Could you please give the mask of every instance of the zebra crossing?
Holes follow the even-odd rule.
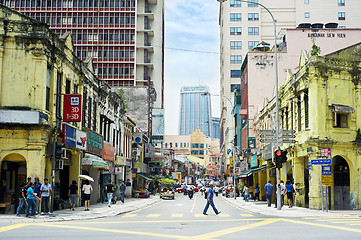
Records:
[[[132,213],[128,213],[121,216],[124,218],[134,218],[138,216],[144,217],[147,218],[152,218],[169,217],[169,215],[167,214],[144,214]],[[189,217],[189,215],[188,214],[178,213],[169,214],[171,218],[180,218]],[[225,213],[220,213],[222,214],[217,215],[217,217],[224,218],[229,218],[234,217],[229,214]],[[192,214],[190,215],[196,218],[205,218],[208,216],[201,214],[203,213],[199,213],[195,214]],[[255,217],[251,214],[240,214],[237,216],[244,217]]]

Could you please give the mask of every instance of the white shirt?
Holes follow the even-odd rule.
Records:
[[[91,185],[90,184],[88,185],[83,185],[82,191],[83,189],[84,193],[85,194],[90,194],[93,189]]]
[[[281,194],[284,195],[285,195],[285,193],[286,189],[284,184],[282,183],[280,183],[281,190]],[[278,193],[278,189],[277,187],[276,193]]]
[[[42,184],[40,189],[41,193],[41,196],[44,197],[48,197],[50,196],[50,192],[52,189],[50,184],[48,182],[47,186],[46,184]]]

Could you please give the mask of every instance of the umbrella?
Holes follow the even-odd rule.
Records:
[[[79,175],[78,177],[81,179],[88,180],[92,182],[94,182],[94,179],[91,177],[87,175]]]

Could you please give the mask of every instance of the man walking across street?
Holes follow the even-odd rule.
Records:
[[[112,185],[110,178],[109,181],[108,185],[106,185],[106,188],[105,188],[107,192],[108,203],[108,207],[111,207],[111,202],[113,197],[114,189],[113,183]]]
[[[217,210],[214,204],[213,199],[213,194],[214,196],[213,189],[213,184],[210,184],[210,189],[209,187],[208,193],[204,193],[207,194],[208,194],[207,197],[207,203],[203,212],[204,215],[208,215],[207,212],[207,211],[209,207],[209,205],[211,205],[213,209],[216,214],[217,215],[221,213],[221,212]]]
[[[124,204],[124,200],[126,192],[126,184],[125,186],[124,181],[122,181],[120,186],[119,189],[119,196],[120,200],[122,203],[123,204]]]
[[[274,187],[271,183],[271,181],[268,181],[268,182],[264,187],[266,194],[267,204],[268,202],[268,207],[272,206],[271,205],[272,196],[274,188]]]
[[[35,177],[34,187],[34,191],[36,195],[40,198],[41,194],[41,193],[40,189],[42,184],[39,181],[39,177]],[[35,214],[38,214],[40,201],[36,198],[34,200],[36,205]]]
[[[40,189],[41,193],[41,215],[43,215],[45,214],[44,211],[45,210],[47,214],[50,214],[49,207],[49,199],[51,194],[52,188],[50,184],[49,185],[48,180],[46,177],[44,180],[44,184],[42,184]]]
[[[27,202],[26,217],[35,216],[35,209],[36,205],[34,199],[34,197],[38,199],[40,202],[40,198],[34,193],[34,184],[30,182],[29,187],[27,190]]]

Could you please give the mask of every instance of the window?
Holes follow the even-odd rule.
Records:
[[[241,13],[231,13],[230,16],[230,21],[241,21]]]
[[[345,12],[339,12],[338,15],[338,20],[345,20]]]
[[[169,147],[168,146],[167,142],[166,144],[165,142],[165,148]]]
[[[347,28],[345,27],[347,26],[338,26],[338,28],[343,29]]]
[[[248,13],[248,21],[259,21],[259,14],[257,13]]]
[[[231,55],[230,58],[231,64],[241,64],[242,62],[242,56],[240,55]]]
[[[241,7],[241,1],[239,0],[230,0],[230,7]]]
[[[345,0],[338,0],[338,6],[345,6]]]
[[[50,93],[51,77],[52,71],[51,67],[48,67],[47,70],[46,87],[46,110],[50,111]]]
[[[233,92],[236,90],[240,90],[241,86],[240,84],[231,84],[231,85],[230,89],[232,93]]]
[[[230,49],[242,49],[242,42],[240,41],[231,41],[230,44]]]
[[[241,76],[241,70],[231,70],[231,78],[240,78]]]
[[[254,47],[260,42],[256,41],[250,41],[249,40],[248,45],[249,50],[253,49],[253,47]]]
[[[310,13],[309,12],[305,12],[305,18],[310,18]]]
[[[182,143],[180,143],[180,147],[182,148]]]
[[[307,91],[304,96],[304,102],[305,118],[305,129],[309,128],[309,106],[308,91]]]
[[[231,27],[230,30],[230,34],[233,35],[241,35],[242,33],[242,28],[240,27]]]
[[[56,99],[56,117],[61,119],[61,101],[62,97],[61,95],[62,79],[62,74],[59,72],[57,72],[57,77],[56,94],[57,92]]]
[[[178,145],[179,144],[175,143],[175,147],[178,147]]]
[[[304,0],[304,4],[309,4],[309,0]]]
[[[348,114],[346,113],[339,112],[335,112],[334,115],[334,127],[343,128],[348,128]]]
[[[298,120],[297,118],[298,122],[298,131],[301,131],[302,127],[301,118],[302,113],[301,112],[301,98],[302,97],[298,96],[297,101],[297,116]]]
[[[71,81],[68,79],[66,79],[66,83],[65,94],[70,94],[70,89]]]
[[[257,5],[258,1],[259,0],[249,0],[248,5],[248,7],[258,7],[258,3]]]
[[[259,35],[259,28],[257,27],[249,27],[248,30],[248,35]]]
[[[170,149],[172,147],[172,143],[168,143],[170,144]]]
[[[186,147],[186,143],[185,142],[183,146]]]

